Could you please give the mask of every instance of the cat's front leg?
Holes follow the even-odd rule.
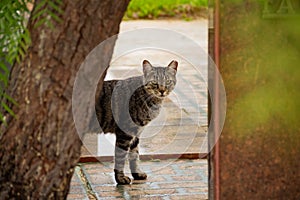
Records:
[[[139,138],[135,137],[131,144],[129,154],[129,163],[132,175],[135,180],[143,180],[147,179],[147,174],[141,171],[138,166],[139,158],[138,143],[139,145]]]
[[[124,174],[124,167],[130,145],[129,141],[123,139],[119,139],[118,136],[116,140],[115,151],[115,165],[114,169],[115,175],[115,179],[118,184],[123,185],[129,184],[131,183],[131,179]]]

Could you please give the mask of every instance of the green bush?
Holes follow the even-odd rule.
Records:
[[[189,17],[193,18],[201,16],[200,12],[207,7],[207,0],[162,0],[158,1],[148,0],[131,0],[126,13],[124,19],[154,19],[168,17],[184,18]]]

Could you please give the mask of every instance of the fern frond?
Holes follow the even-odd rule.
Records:
[[[17,104],[10,96],[5,93],[5,88],[7,87],[9,78],[10,71],[10,67],[16,62],[21,62],[26,55],[27,50],[31,42],[30,33],[26,26],[28,18],[31,14],[28,8],[28,3],[33,3],[35,0],[0,0],[0,98],[1,102],[0,107],[0,123],[5,121],[5,114],[2,112],[5,111],[11,115],[14,116],[13,112],[9,106],[11,104]],[[54,22],[61,22],[60,14],[61,16],[64,12],[61,8],[63,3],[62,0],[41,0],[35,7],[34,11],[32,14],[33,19],[37,21],[35,25],[37,27],[44,24],[50,28],[54,28]]]
[[[60,22],[61,22],[61,20],[60,15],[63,14],[63,9],[62,11],[61,7],[63,3],[62,0],[42,0],[35,8],[35,10],[33,14],[33,19],[38,19],[38,21],[35,25],[35,27],[38,27],[44,24],[45,24],[50,27],[54,27],[53,21]]]
[[[0,3],[0,98],[1,102],[0,107],[0,121],[5,122],[5,116],[4,111],[10,115],[15,116],[12,109],[8,106],[16,103],[9,95],[5,93],[5,89],[8,85],[9,76],[10,72],[10,68],[16,61],[20,62],[25,55],[28,47],[30,43],[30,34],[26,27],[26,20],[25,15],[30,15],[30,12],[26,5],[32,0],[1,0]]]

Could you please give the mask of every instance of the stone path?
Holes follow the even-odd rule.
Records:
[[[197,160],[163,160],[141,161],[141,167],[148,175],[148,179],[145,181],[133,181],[131,185],[121,186],[123,185],[118,186],[114,180],[113,167],[113,163],[108,162],[93,164],[82,164],[78,166],[72,180],[70,192],[67,199],[69,200],[82,199],[123,199],[128,200],[135,199],[164,200],[195,199],[199,200],[204,199],[208,199],[207,164],[206,160],[195,159]]]

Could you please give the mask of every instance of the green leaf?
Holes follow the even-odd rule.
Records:
[[[37,3],[35,10],[38,11],[44,6],[45,6],[45,4],[49,1],[46,0],[41,1],[38,5]],[[35,14],[35,13],[34,12],[34,14]]]
[[[23,49],[21,48],[20,47],[18,52],[19,56],[21,56],[21,60],[20,58],[21,61],[25,56],[25,53]]]
[[[10,14],[12,13],[6,12],[5,15],[5,19],[11,24],[15,23],[14,22],[14,20]]]
[[[20,45],[21,49],[26,50],[27,49],[27,45],[25,41],[25,40],[21,41],[20,40]]]
[[[31,42],[30,34],[28,29],[25,29],[25,31],[23,37],[26,44],[29,45]]]
[[[33,15],[33,19],[36,19],[48,11],[45,9],[43,9],[39,11]]]
[[[12,64],[14,62],[15,58],[17,55],[17,50],[19,49],[12,49],[12,50],[8,52],[8,54],[6,58],[7,58],[8,63]]]
[[[11,115],[14,117],[16,117],[15,113],[11,110],[7,104],[2,101],[1,104],[4,109]]]
[[[0,63],[0,67],[4,72],[4,73],[8,74],[9,72],[8,67],[6,65],[5,60],[2,61],[1,59]]]
[[[60,7],[55,4],[54,2],[50,1],[48,3],[50,7],[51,5],[51,9],[52,8],[59,13],[62,14],[63,12]]]
[[[8,76],[4,74],[0,73],[0,83],[1,81],[4,85],[6,87],[8,83]]]
[[[50,29],[54,29],[54,27],[53,23],[49,20],[48,21],[47,19],[46,24]]]
[[[14,105],[18,105],[18,103],[11,97],[5,93],[3,93],[3,97],[8,100],[10,100],[8,101],[14,104]]]
[[[62,20],[54,13],[49,11],[49,13],[48,13],[52,18],[58,22],[62,22]]]
[[[61,0],[56,0],[55,2],[61,6],[63,5],[63,1]]]
[[[42,25],[43,24],[48,24],[46,22],[49,20],[46,18],[42,18],[44,19],[40,19],[34,26],[34,28],[36,28]]]

